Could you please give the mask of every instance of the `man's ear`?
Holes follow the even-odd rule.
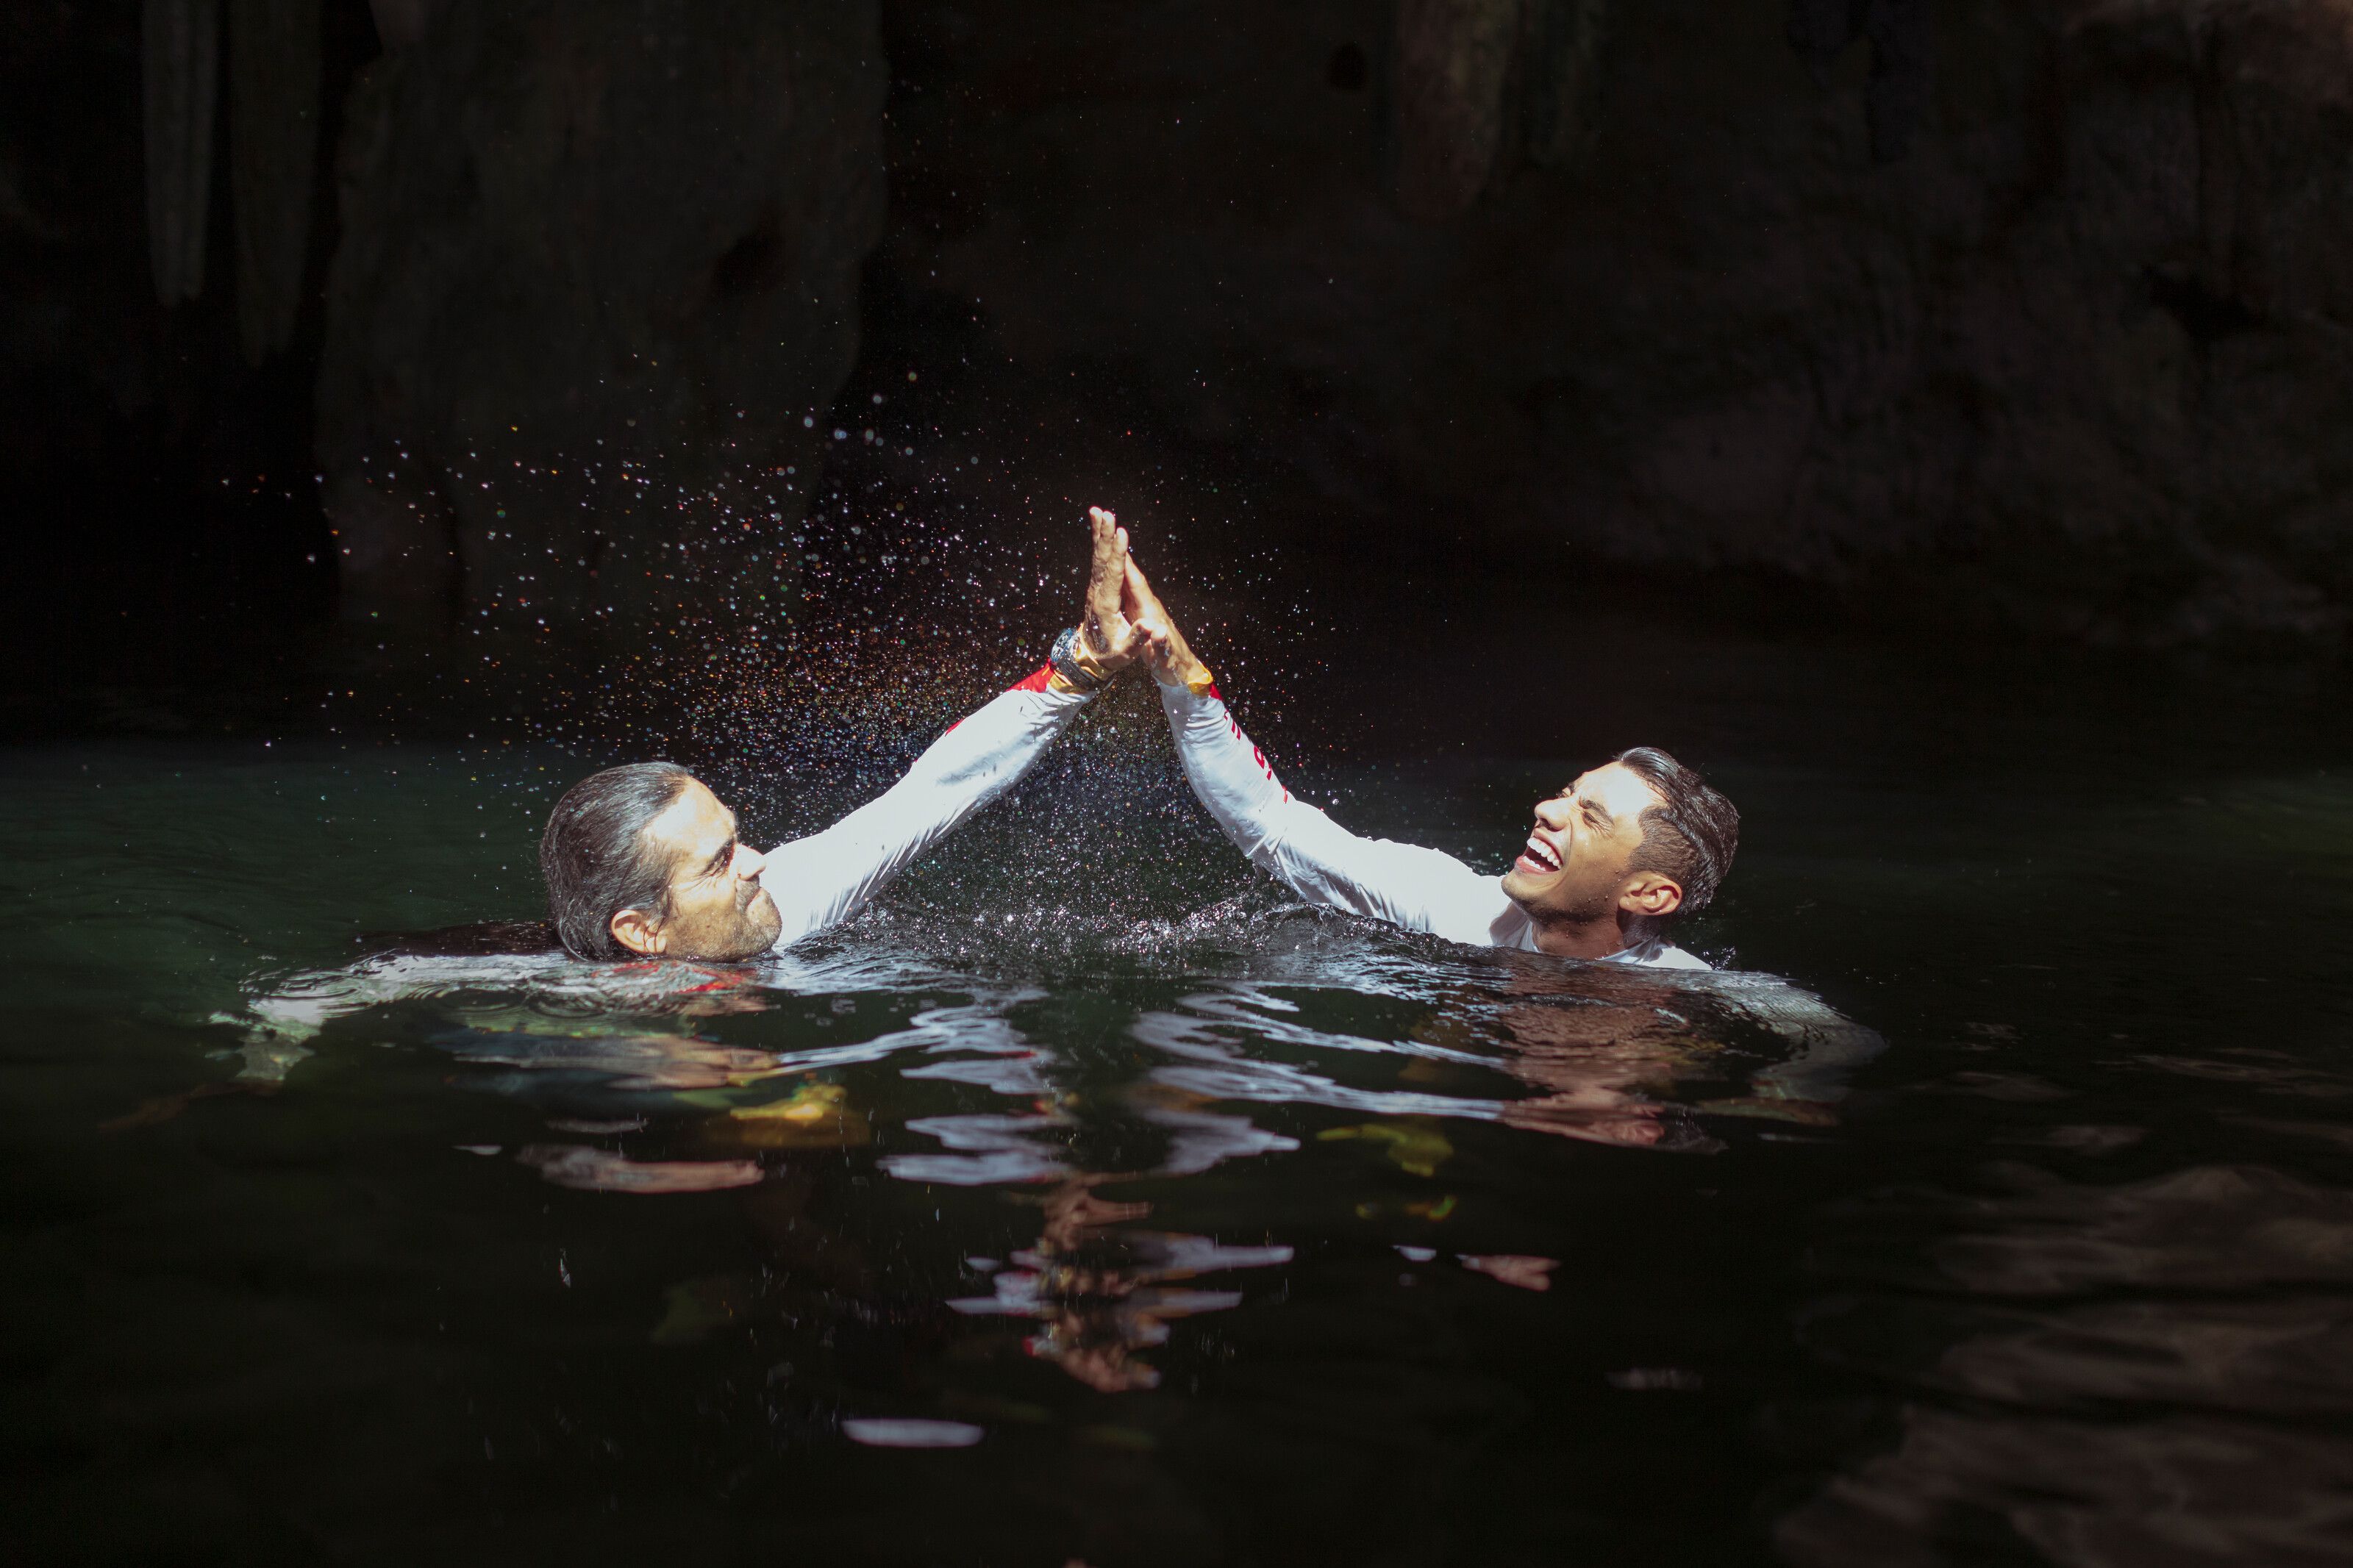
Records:
[[[611,934],[624,948],[641,956],[660,956],[667,947],[667,935],[656,919],[642,910],[631,908],[619,910],[612,916],[609,925]]]
[[[1620,908],[1640,918],[1659,919],[1673,914],[1683,904],[1684,891],[1675,880],[1657,871],[1643,871],[1630,878],[1622,889],[1619,902]]]

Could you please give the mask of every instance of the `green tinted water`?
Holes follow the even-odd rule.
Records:
[[[2134,698],[2010,677],[2000,693],[1901,670],[1835,678],[1757,657],[1651,694],[1671,744],[1694,736],[1748,822],[1739,870],[1695,945],[1753,973],[1694,982],[1454,949],[1292,910],[1201,822],[1140,700],[1090,717],[1060,753],[852,926],[758,969],[591,971],[546,960],[353,961],[360,933],[533,914],[539,816],[586,762],[504,746],[98,742],[22,750],[0,762],[9,973],[1,980],[7,1531],[49,1560],[662,1560],[1016,1563],[2315,1562],[2344,1552],[2353,1489],[2353,781],[2316,696]],[[1561,754],[1514,755],[1514,724],[1430,689],[1416,701],[1463,750],[1374,718],[1353,760],[1288,775],[1353,824],[1504,863],[1535,795],[1613,737],[1598,720]],[[710,773],[769,836],[807,830],[889,776],[727,756]]]

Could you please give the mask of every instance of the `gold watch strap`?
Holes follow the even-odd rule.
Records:
[[[1196,695],[1208,694],[1214,689],[1215,678],[1208,667],[1196,660],[1194,664],[1195,673],[1179,680],[1159,680],[1159,684],[1169,687],[1179,687]]]
[[[1069,657],[1071,661],[1089,677],[1102,683],[1108,683],[1116,672],[1108,668],[1089,649],[1085,637],[1082,634],[1073,644]]]

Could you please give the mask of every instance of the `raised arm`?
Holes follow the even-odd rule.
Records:
[[[1227,709],[1207,668],[1196,657],[1132,560],[1126,565],[1130,613],[1140,627],[1182,764],[1197,796],[1240,852],[1310,902],[1371,917],[1471,944],[1511,943],[1524,921],[1493,878],[1481,876],[1455,858],[1431,848],[1355,836],[1317,808],[1293,798]]]
[[[784,946],[855,914],[916,857],[1017,782],[1086,701],[1087,694],[1060,684],[1050,664],[958,722],[932,744],[892,788],[818,834],[783,845],[769,854],[761,878],[784,919],[776,945]]]
[[[782,846],[769,854],[760,878],[782,915],[779,947],[857,914],[905,865],[1017,782],[1092,695],[1137,656],[1141,641],[1122,611],[1121,592],[1127,542],[1109,512],[1090,513],[1093,549],[1086,605],[1078,627],[1056,646],[1055,658],[945,731],[891,789],[824,831]]]

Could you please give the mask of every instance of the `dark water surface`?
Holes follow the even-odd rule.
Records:
[[[1363,713],[1361,742],[1318,767],[1296,684],[1238,704],[1299,789],[1352,823],[1503,864],[1536,795],[1609,747],[1655,737],[1707,763],[1746,816],[1741,866],[1694,945],[1743,973],[1698,980],[1456,949],[1293,909],[1206,827],[1139,693],[1089,717],[1017,797],[979,818],[860,921],[765,967],[593,971],[548,960],[354,959],[359,933],[534,913],[537,821],[582,760],[509,746],[236,741],[69,742],[0,756],[5,1133],[5,1532],[43,1561],[1215,1563],[2305,1563],[2353,1554],[2353,751],[2330,693],[2281,678],[1971,674],[1725,647],[1672,678],[1579,690],[1404,688],[1404,717],[1334,676],[1323,742]],[[890,776],[747,755],[712,771],[769,837],[808,830]],[[985,681],[903,724],[910,751]]]

